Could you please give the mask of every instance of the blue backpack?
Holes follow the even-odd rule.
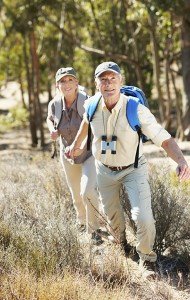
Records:
[[[142,139],[143,143],[149,140],[148,139],[142,132],[141,129],[141,125],[138,118],[137,109],[139,104],[146,105],[144,106],[148,107],[148,102],[142,90],[134,86],[123,86],[120,91],[125,95],[130,97],[127,103],[126,110],[126,117],[127,119],[129,124],[133,130],[137,132],[139,139],[135,157],[134,167],[136,168],[138,167],[139,149],[140,139]],[[98,106],[99,102],[101,98],[101,93],[100,94],[99,92],[90,98],[89,106],[88,104],[87,111],[87,116],[89,123],[91,122]],[[89,125],[88,135],[87,146],[88,151],[90,149],[91,135],[91,129]]]

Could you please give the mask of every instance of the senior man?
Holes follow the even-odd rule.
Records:
[[[95,84],[101,95],[96,111],[90,124],[93,135],[92,152],[95,158],[98,187],[105,214],[116,241],[119,241],[125,250],[126,255],[129,255],[131,248],[126,240],[125,229],[125,222],[124,213],[120,201],[119,192],[122,184],[128,195],[131,207],[131,214],[137,228],[136,234],[137,238],[136,250],[140,258],[139,264],[146,277],[155,275],[155,263],[157,256],[153,249],[155,238],[155,222],[152,211],[151,204],[151,194],[148,180],[147,163],[143,153],[142,142],[140,142],[139,149],[138,168],[134,166],[136,151],[138,144],[138,134],[130,126],[126,118],[126,106],[129,99],[130,98],[119,92],[123,81],[119,66],[114,62],[103,62],[95,69]],[[153,115],[148,108],[143,105],[139,104],[137,112],[141,127],[142,133],[152,140],[154,144],[163,148],[166,152],[177,164],[177,173],[180,180],[190,179],[190,169],[180,149],[175,141],[167,131],[158,123]],[[73,143],[67,150],[67,154],[71,157],[78,156],[81,152],[81,144],[88,134],[89,120],[85,114],[78,133]],[[106,139],[106,149],[102,149],[103,146]]]

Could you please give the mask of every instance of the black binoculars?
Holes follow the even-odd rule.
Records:
[[[113,135],[112,134],[112,138],[110,142],[107,142],[107,136],[105,135],[103,135],[101,141],[101,154],[106,154],[107,149],[108,150],[111,150],[111,154],[116,154],[116,146],[117,136]]]

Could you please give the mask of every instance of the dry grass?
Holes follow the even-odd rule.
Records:
[[[187,287],[181,292],[167,283],[165,279],[152,282],[142,278],[140,274],[136,263],[124,257],[119,248],[115,245],[104,244],[98,248],[94,248],[90,243],[89,236],[79,233],[76,228],[75,215],[67,187],[64,182],[64,177],[59,163],[55,160],[51,160],[44,154],[34,154],[30,156],[13,155],[9,160],[5,159],[0,162],[0,242],[0,275],[1,279],[0,294],[0,299],[47,300],[78,300],[92,300],[157,299],[188,299],[188,292]]]
[[[161,253],[166,250],[170,248],[173,253],[178,253],[183,254],[189,256],[188,262],[190,266],[190,258],[189,254],[190,246],[190,204],[189,200],[190,186],[189,182],[185,182],[181,184],[177,180],[175,175],[167,170],[167,168],[163,166],[161,170],[152,166],[151,169],[151,173],[150,182],[152,190],[153,206],[154,213],[156,221],[157,233],[156,243],[155,246],[158,252]]]

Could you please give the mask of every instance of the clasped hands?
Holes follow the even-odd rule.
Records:
[[[83,151],[83,149],[76,147],[74,143],[70,144],[72,145],[66,147],[64,153],[67,158],[70,159],[74,160],[75,157],[76,159],[76,157],[81,155]]]

